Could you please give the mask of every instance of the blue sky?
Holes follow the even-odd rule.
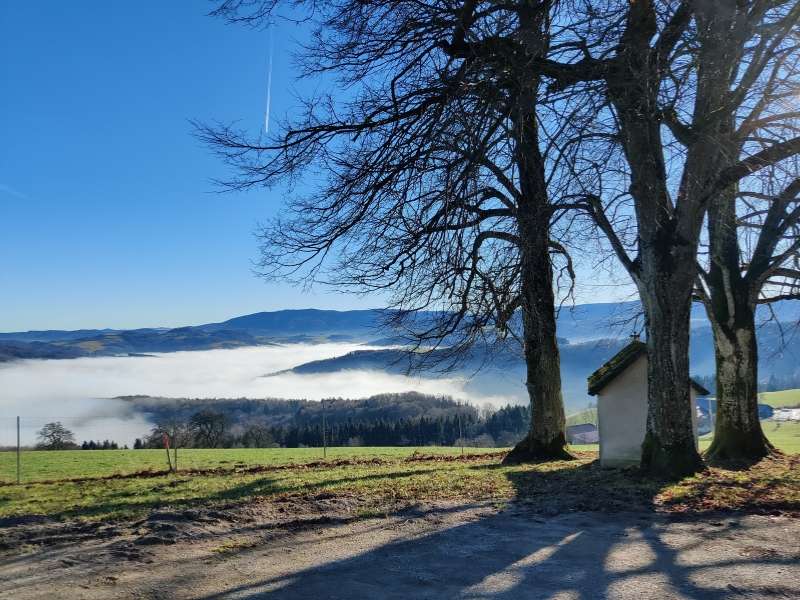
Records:
[[[253,275],[251,265],[258,252],[253,230],[280,208],[280,190],[219,195],[210,180],[227,175],[224,166],[192,137],[188,119],[234,121],[254,131],[264,123],[268,34],[230,25],[205,15],[211,5],[203,0],[108,2],[82,0],[78,3],[49,1],[0,3],[0,79],[3,83],[0,158],[0,331],[52,328],[169,326],[209,322],[260,310],[309,307],[347,309],[381,305],[380,298],[357,298],[317,289],[310,294],[284,284],[267,284]],[[304,34],[296,25],[282,24],[274,30],[273,118],[292,112],[294,76],[291,70],[291,40]],[[609,299],[602,286],[582,295],[588,302]]]
[[[209,180],[225,175],[224,166],[192,137],[188,119],[234,121],[256,130],[264,120],[268,34],[233,26],[204,15],[211,5],[203,1],[84,2],[3,2],[0,6],[0,81],[4,82],[0,156],[0,331],[36,328],[125,327],[203,323],[253,311],[292,307],[352,308],[377,305],[379,300],[347,297],[318,290],[312,296],[285,285],[267,284],[252,275],[251,262],[256,256],[255,227],[278,209],[281,193],[262,190],[245,194],[218,194]],[[291,108],[290,37],[303,35],[290,24],[275,30],[273,114],[281,115]]]

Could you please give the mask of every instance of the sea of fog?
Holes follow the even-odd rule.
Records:
[[[473,403],[503,404],[515,401],[511,397],[480,395],[465,390],[466,381],[462,379],[396,375],[372,371],[351,371],[323,374],[305,374],[283,373],[267,377],[263,375],[289,369],[306,362],[339,356],[363,347],[352,344],[297,345],[271,346],[239,349],[168,353],[139,357],[105,357],[64,360],[23,360],[0,365],[0,447],[16,444],[16,417],[21,416],[22,444],[34,444],[38,430],[47,422],[60,421],[75,433],[78,442],[90,439],[107,439],[130,445],[136,437],[144,435],[152,426],[145,415],[135,412],[124,402],[112,398],[127,395],[203,398],[301,398],[316,400],[327,397],[361,398],[376,394],[411,391],[450,396]]]

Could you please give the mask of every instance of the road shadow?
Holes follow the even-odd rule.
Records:
[[[623,597],[729,599],[733,593],[759,597],[765,593],[789,597],[798,590],[774,585],[766,590],[752,574],[794,565],[791,559],[774,557],[760,558],[710,556],[701,548],[706,541],[684,532],[686,539],[678,543],[671,528],[692,527],[692,523],[665,524],[651,515],[620,513],[612,516],[584,513],[542,518],[515,507],[505,511],[440,529],[420,537],[393,541],[349,557],[231,587],[223,591],[199,597],[204,600],[325,598],[330,599],[373,598],[387,599],[442,598],[511,600],[555,598],[593,599]],[[726,573],[743,570],[751,575],[742,581],[716,578],[712,572]],[[706,556],[694,565],[686,554]]]
[[[705,550],[730,535],[753,534],[758,525],[746,522],[747,517],[680,517],[656,514],[652,509],[653,498],[664,484],[633,472],[607,471],[592,463],[550,471],[510,470],[506,475],[524,502],[513,502],[504,510],[476,513],[468,504],[452,509],[453,515],[463,510],[463,518],[450,519],[430,532],[392,540],[342,558],[326,560],[320,555],[314,564],[200,596],[204,600],[276,598],[281,599],[312,598],[342,599],[359,598],[442,598],[516,600],[523,598],[572,598],[651,597],[727,599],[733,594],[793,594],[799,591],[786,583],[765,587],[765,580],[753,576],[796,566],[796,559],[766,551],[747,555],[722,543],[718,554]],[[724,574],[743,573],[742,579],[729,584]],[[492,465],[478,465],[475,469],[498,468]]]

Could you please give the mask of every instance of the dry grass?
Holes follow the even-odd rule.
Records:
[[[683,512],[695,512],[727,510],[767,513],[788,513],[800,517],[800,456],[777,454],[746,468],[734,468],[710,467],[704,472],[666,488],[657,496],[657,504],[667,510]]]

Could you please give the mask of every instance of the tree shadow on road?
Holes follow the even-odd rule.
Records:
[[[798,592],[779,582],[765,588],[770,574],[795,563],[796,558],[767,552],[749,557],[720,541],[719,553],[706,550],[733,532],[737,534],[759,527],[738,517],[723,519],[668,516],[645,510],[662,484],[627,473],[606,472],[590,464],[546,473],[522,470],[506,473],[520,496],[530,503],[514,502],[506,510],[475,511],[474,506],[463,505],[452,510],[463,512],[463,519],[455,518],[421,535],[402,536],[339,560],[319,560],[313,565],[202,596],[203,600],[281,598],[448,598],[514,600],[533,598],[681,597],[718,599],[729,598],[732,593],[775,594]],[[624,507],[626,500],[637,512],[598,512],[597,508]],[[729,573],[743,573],[742,582],[728,584]],[[577,505],[575,494],[586,496]],[[561,498],[547,502],[547,494]],[[623,478],[628,484],[621,487],[617,478]]]
[[[737,583],[728,587],[726,579],[710,576],[697,580],[696,575],[712,570],[749,569],[763,572],[792,564],[790,559],[711,558],[696,565],[687,564],[679,548],[665,540],[665,533],[659,526],[633,515],[618,515],[608,518],[598,515],[577,514],[541,520],[519,511],[507,511],[439,530],[419,538],[397,540],[356,555],[203,596],[205,600],[273,598],[387,598],[451,598],[513,600],[536,598],[678,597],[720,599],[729,598],[732,592],[760,594],[766,591],[758,585]],[[790,594],[791,590],[775,585],[768,592]]]

